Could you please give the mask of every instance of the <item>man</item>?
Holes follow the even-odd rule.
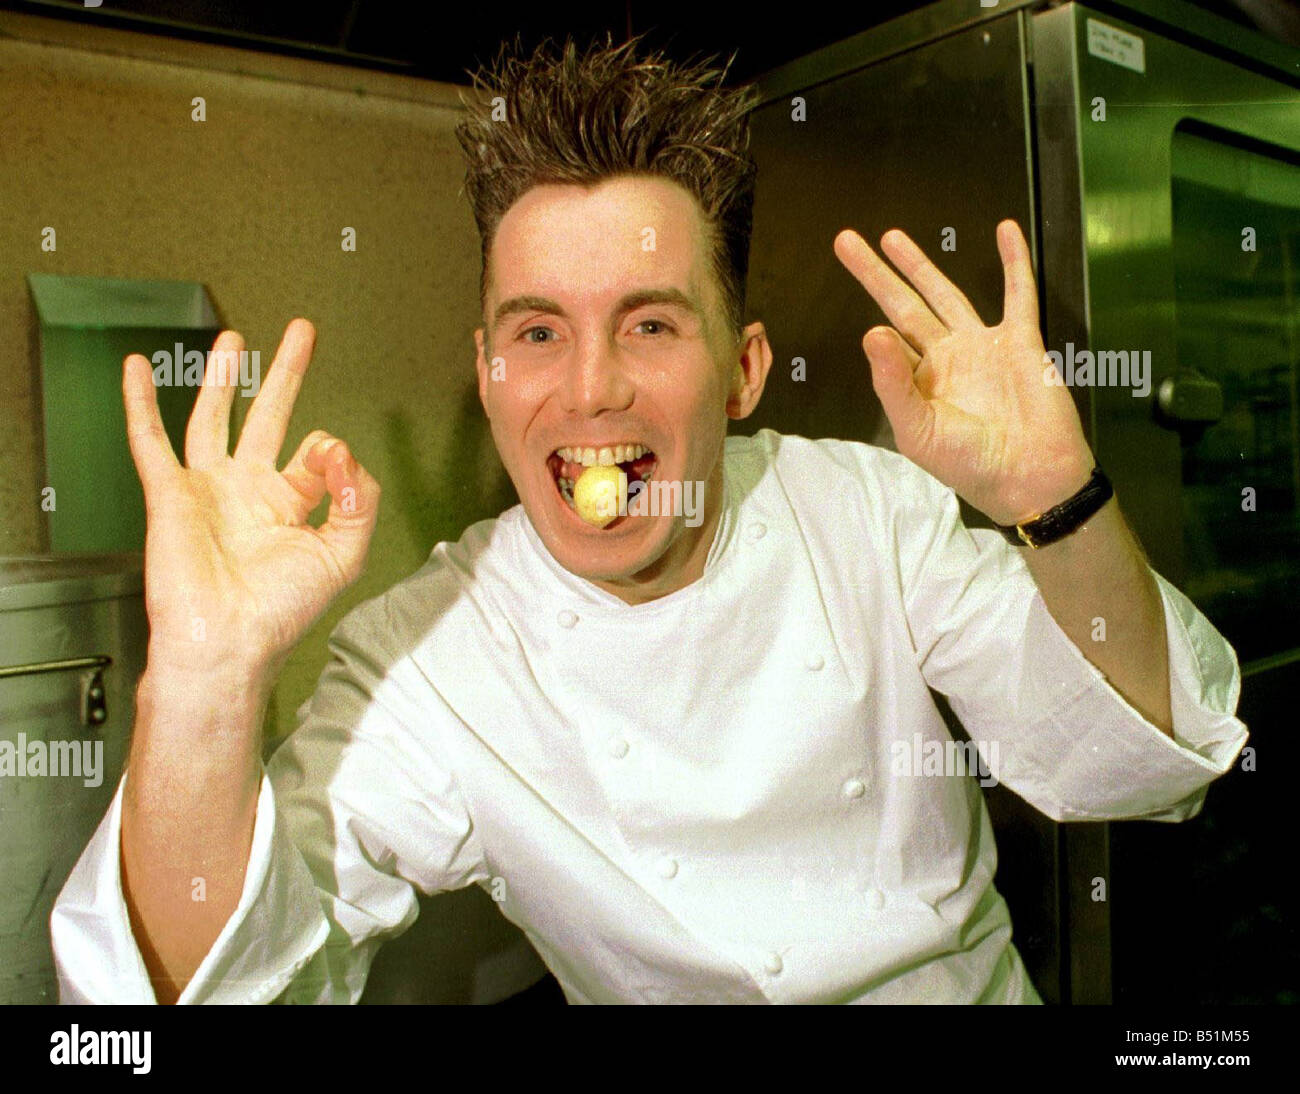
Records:
[[[51,916],[64,999],[100,1001],[356,1001],[377,947],[416,918],[416,893],[482,884],[525,931],[573,1001],[1037,1002],[992,879],[997,856],[979,787],[950,764],[951,740],[926,685],[948,694],[992,774],[1054,819],[1190,818],[1247,738],[1234,714],[1240,682],[1234,652],[1180,593],[1152,571],[1094,467],[1069,391],[1046,382],[1029,250],[1014,221],[997,227],[1007,284],[1004,321],[991,329],[901,231],[882,242],[912,289],[851,230],[835,239],[836,254],[893,321],[864,339],[873,385],[893,426],[899,453],[843,442],[725,434],[758,404],[773,356],[761,322],[742,323],[754,169],[746,157],[749,94],[722,90],[719,73],[636,55],[635,44],[503,60],[460,132],[483,250],[483,328],[476,332],[479,391],[498,449],[523,504],[435,549],[422,570],[347,616],[331,637],[333,656],[294,733],[262,770],[257,737],[268,693],[286,653],[362,568],[380,490],[340,440],[312,432],[279,474],[274,466],[313,344],[310,324],[292,322],[232,455],[227,455],[231,388],[211,363],[187,432],[184,469],[165,441],[145,360],[128,357],[123,377],[131,447],[148,498],[147,603],[152,629],[127,776]],[[961,526],[955,495],[1044,545],[1034,549]],[[618,505],[593,516],[575,496],[594,465]],[[330,516],[318,531],[304,521],[327,492]],[[243,347],[226,331],[218,351]]]

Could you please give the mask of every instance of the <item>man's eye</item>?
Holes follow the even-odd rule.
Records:
[[[646,319],[637,324],[637,329],[648,326],[654,327],[658,328],[658,332],[652,331],[648,333],[661,333],[672,332],[673,328],[667,322],[657,319]]]
[[[532,326],[522,331],[520,337],[531,344],[540,345],[546,344],[550,339],[539,341],[528,336],[534,333],[543,333],[550,334],[554,332],[549,328],[542,326]]]

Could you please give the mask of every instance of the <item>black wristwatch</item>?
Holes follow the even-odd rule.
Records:
[[[1089,481],[1072,497],[1041,514],[1015,525],[994,525],[1013,546],[1039,548],[1060,540],[1075,531],[1113,496],[1112,484],[1098,466],[1094,467]]]

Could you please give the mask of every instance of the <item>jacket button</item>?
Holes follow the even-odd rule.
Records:
[[[871,888],[865,893],[868,906],[872,911],[878,911],[884,907],[885,903],[885,895],[879,888]]]
[[[773,975],[779,974],[783,969],[783,961],[779,953],[773,951],[766,956],[765,961],[765,967],[768,972]]]
[[[822,655],[814,652],[808,655],[805,662],[807,668],[811,671],[820,671],[826,664]]]
[[[678,870],[678,864],[672,857],[665,857],[660,860],[658,864],[658,871],[661,876],[666,879],[670,879],[674,877]]]
[[[746,534],[751,541],[758,541],[766,534],[766,526],[760,522],[754,522],[748,526]]]
[[[566,629],[570,629],[574,627],[578,621],[578,616],[573,611],[567,610],[563,610],[558,613],[557,620],[560,626]]]
[[[843,793],[845,797],[852,799],[861,798],[864,794],[866,789],[864,783],[858,779],[854,778],[845,782],[843,789]]]
[[[609,740],[608,747],[610,755],[616,758],[623,758],[627,753],[629,749],[628,743],[624,738],[614,737]]]

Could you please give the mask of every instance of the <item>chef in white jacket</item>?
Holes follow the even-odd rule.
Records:
[[[290,738],[263,767],[258,734],[267,697],[286,653],[364,564],[380,489],[341,440],[312,432],[280,473],[275,465],[315,336],[305,319],[292,322],[232,455],[227,455],[233,377],[217,366],[244,344],[232,331],[218,338],[178,463],[161,428],[147,361],[128,357],[123,380],[131,447],[150,504],[146,564],[151,636],[129,765],[110,809],[58,899],[50,924],[64,1002],[350,1002],[359,998],[376,948],[415,920],[416,896],[478,883],[522,927],[573,1002],[1040,1002],[1015,949],[1008,909],[992,883],[997,853],[973,766],[1057,820],[1191,818],[1245,743],[1234,651],[1185,597],[1149,567],[1088,447],[1069,392],[1045,371],[1030,253],[1014,221],[997,226],[1007,294],[1002,322],[990,328],[902,231],[880,243],[906,282],[852,230],[838,235],[834,251],[892,321],[863,339],[873,383],[899,450],[770,433],[727,438],[725,424],[754,410],[773,358],[762,323],[739,324],[752,180],[742,153],[748,97],[713,85],[709,72],[636,57],[634,43],[556,59],[544,48],[499,74],[509,123],[472,111],[462,131],[484,250],[484,327],[476,333],[480,396],[522,504],[435,549],[419,572],[351,612],[331,635],[332,658]],[[622,475],[619,509],[591,514],[580,485]],[[979,753],[954,746],[927,688],[947,694]],[[965,529],[958,494],[1008,532]],[[319,530],[304,521],[328,492],[330,514]]]

